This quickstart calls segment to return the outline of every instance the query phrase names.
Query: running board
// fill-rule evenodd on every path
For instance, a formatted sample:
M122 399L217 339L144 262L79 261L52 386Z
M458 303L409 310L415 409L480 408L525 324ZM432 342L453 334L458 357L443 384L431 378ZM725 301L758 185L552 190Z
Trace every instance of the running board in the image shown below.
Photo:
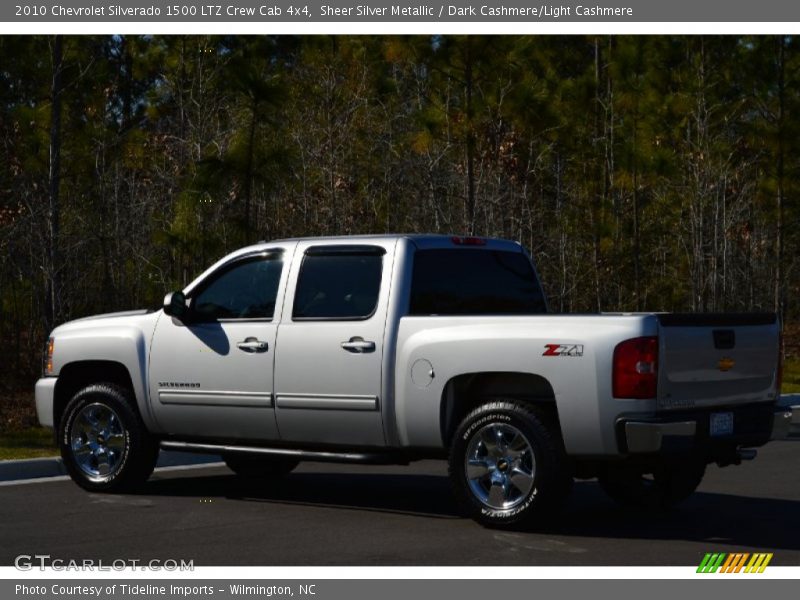
M164 440L160 444L161 449L188 452L218 454L258 455L291 458L304 461L373 464L393 464L397 465L408 464L408 458L398 454L376 453L352 453L288 449L284 448L275 448L218 444L194 443Z

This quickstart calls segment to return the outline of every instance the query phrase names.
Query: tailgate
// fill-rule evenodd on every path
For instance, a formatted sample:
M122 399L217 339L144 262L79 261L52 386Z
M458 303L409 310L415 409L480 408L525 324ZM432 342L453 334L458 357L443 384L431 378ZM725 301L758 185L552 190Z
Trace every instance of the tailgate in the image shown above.
M775 400L780 326L775 313L753 313L749 314L658 314L659 330L658 409L669 409L731 405Z

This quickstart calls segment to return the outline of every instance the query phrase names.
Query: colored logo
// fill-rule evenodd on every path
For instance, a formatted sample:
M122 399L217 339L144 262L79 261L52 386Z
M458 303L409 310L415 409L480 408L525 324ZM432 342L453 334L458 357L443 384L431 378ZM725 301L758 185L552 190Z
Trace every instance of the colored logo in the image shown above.
M735 362L734 360L728 357L724 357L719 360L718 365L718 370L725 372L730 370L734 366Z
M729 554L723 553L706 553L696 572L699 573L737 573L741 572L746 573L763 573L773 556L773 553L733 553Z
M549 344L545 344L545 350L542 356L574 356L579 357L583 356L584 349L584 345L566 344L559 344L551 343Z

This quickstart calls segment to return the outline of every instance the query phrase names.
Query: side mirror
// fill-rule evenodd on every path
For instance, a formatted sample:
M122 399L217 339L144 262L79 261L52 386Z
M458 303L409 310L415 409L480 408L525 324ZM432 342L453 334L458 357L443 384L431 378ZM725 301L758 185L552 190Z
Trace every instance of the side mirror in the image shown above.
M177 291L166 294L163 303L164 313L181 321L186 315L188 311L186 303L186 298L183 292Z

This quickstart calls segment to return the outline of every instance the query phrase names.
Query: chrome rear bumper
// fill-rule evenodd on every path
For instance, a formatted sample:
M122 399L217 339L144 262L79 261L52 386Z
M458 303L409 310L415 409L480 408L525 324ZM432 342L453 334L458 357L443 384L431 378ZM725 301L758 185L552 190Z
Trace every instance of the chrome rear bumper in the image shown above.
M697 428L696 421L687 421L664 423L630 421L625 423L625 432L628 451L632 453L645 453L660 452L665 438L682 438L688 441L695 437Z
M751 418L751 413L737 414L734 433L727 436L714 437L709 435L708 412L686 413L680 418L656 417L642 420L632 419L623 421L621 434L624 438L624 452L635 454L681 451L703 447L711 448L723 446L728 447L748 447L759 446L769 441L785 439L791 434L800 434L800 406L779 406L772 408L765 406L757 407L758 419ZM730 408L735 413L740 409Z

